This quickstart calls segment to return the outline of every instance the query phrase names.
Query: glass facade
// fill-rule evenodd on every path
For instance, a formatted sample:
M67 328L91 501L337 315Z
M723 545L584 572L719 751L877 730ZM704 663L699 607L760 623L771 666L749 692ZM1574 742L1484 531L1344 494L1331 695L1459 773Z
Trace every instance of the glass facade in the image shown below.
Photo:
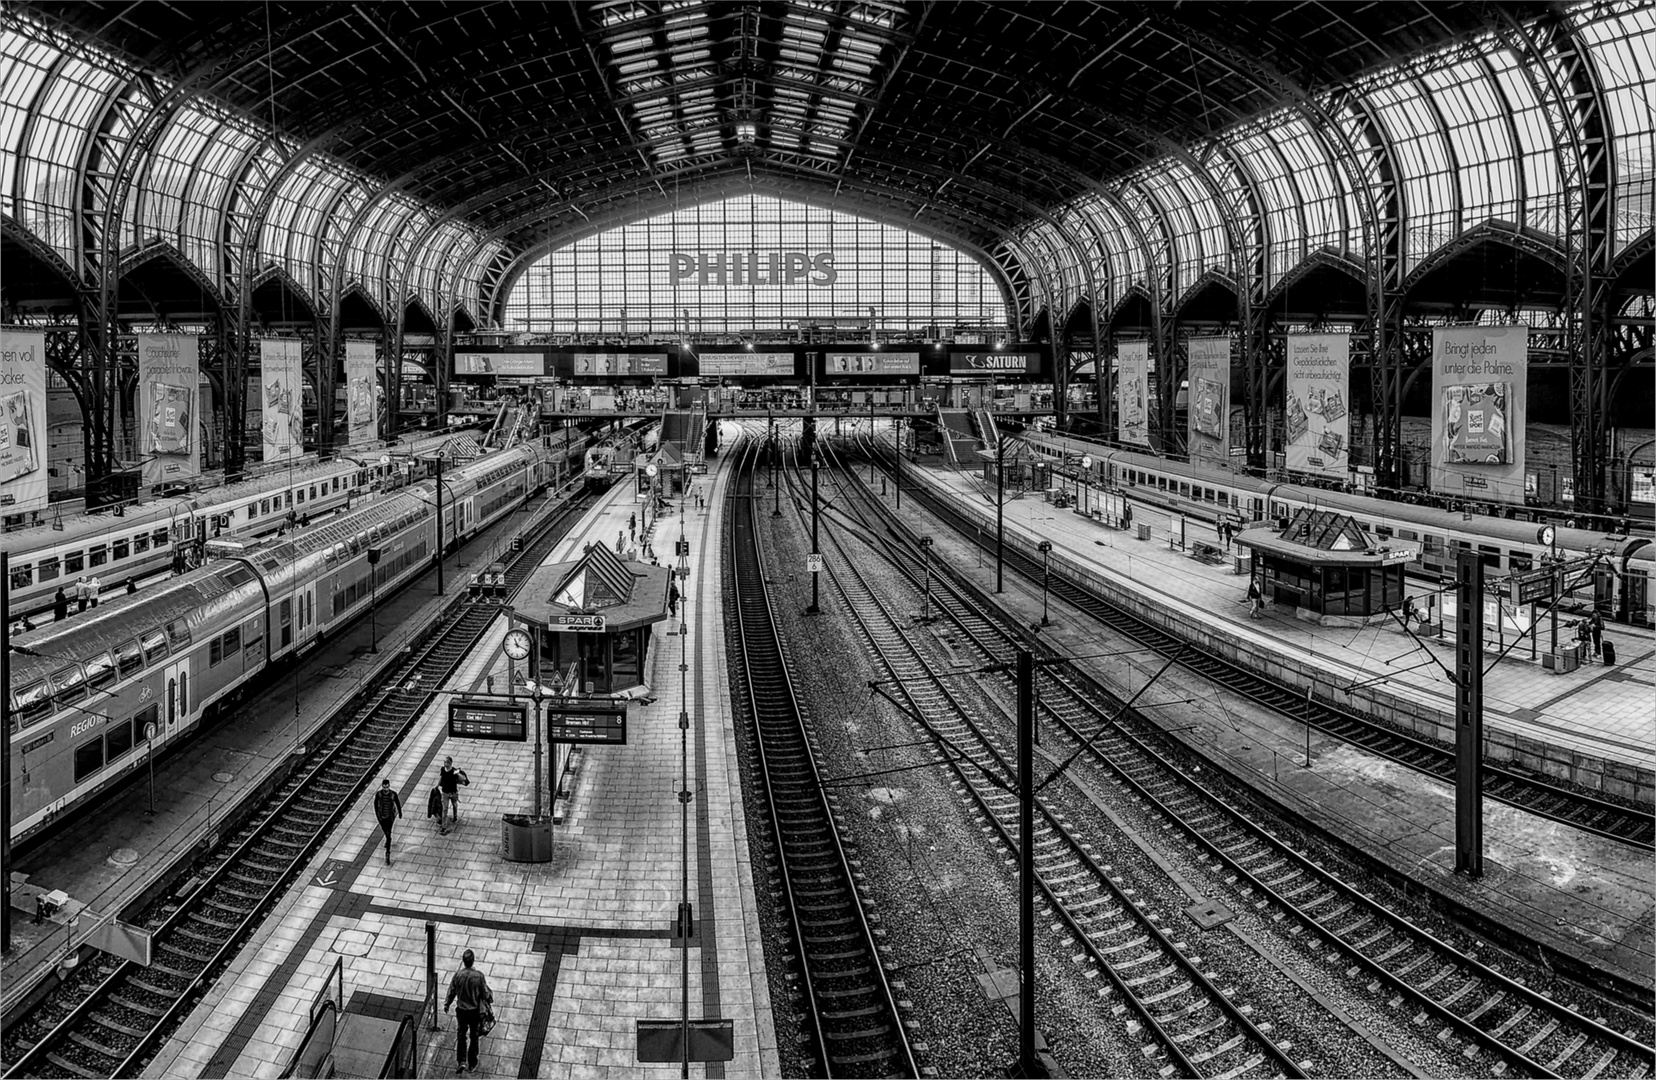
M807 318L867 319L872 307L880 330L916 329L934 323L950 326L1003 325L1007 320L1001 291L985 267L971 256L920 234L819 207L753 195L688 207L585 238L540 258L516 281L506 301L504 329L510 332L593 334L738 333L753 329L774 329ZM831 255L831 274L820 256ZM737 257L744 269L732 272Z

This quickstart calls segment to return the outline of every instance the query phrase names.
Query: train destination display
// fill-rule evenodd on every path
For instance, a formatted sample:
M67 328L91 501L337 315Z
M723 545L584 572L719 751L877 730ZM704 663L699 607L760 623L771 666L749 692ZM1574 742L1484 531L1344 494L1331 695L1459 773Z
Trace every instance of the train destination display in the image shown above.
M449 703L449 737L499 741L527 741L527 704L513 704L496 701L456 700Z

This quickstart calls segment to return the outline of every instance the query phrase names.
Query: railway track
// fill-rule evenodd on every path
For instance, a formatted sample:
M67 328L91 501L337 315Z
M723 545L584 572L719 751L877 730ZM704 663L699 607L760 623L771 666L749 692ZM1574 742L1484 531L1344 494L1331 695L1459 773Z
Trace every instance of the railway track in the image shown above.
M1458 1039L1468 1060L1489 1061L1492 1073L1546 1076L1641 1078L1652 1072L1656 1051L1632 1032L1619 1030L1527 986L1418 927L1379 898L1324 867L1301 848L1173 760L1172 748L1150 721L1070 665L1058 664L1038 668L1038 709L1050 754L1062 760L1079 754L1121 801L1134 800L1188 838L1202 863L1232 892L1236 904L1272 910L1272 920L1295 919L1288 933L1302 940L1315 958L1344 966L1347 979L1361 982L1393 1008L1408 1007L1417 1026L1432 1025L1439 1040ZM933 575L931 602L989 663L1006 663L1022 639L985 599ZM895 543L886 527L902 528L850 470L843 470L858 507L873 508L879 518L860 512L860 535L879 538L878 551L920 588L922 555L913 542Z
M757 525L751 458L740 467L730 503L730 558L747 706L755 730L763 794L781 864L780 884L798 954L806 1015L823 1076L919 1076L906 1022L893 992L875 935L864 910L865 901L841 841L841 830L827 799L771 606Z
M1236 988L1218 986L1197 957L1187 953L1161 915L1137 899L1112 868L1095 859L1086 840L1073 832L1062 810L1037 797L1033 842L1037 885L1059 919L1070 929L1086 961L1085 978L1103 976L1139 1017L1154 1045L1146 1051L1165 1061L1167 1074L1226 1077L1305 1076L1302 1064L1270 1036L1271 1023L1255 1023ZM863 575L854 556L839 540L840 529L823 529L828 548L839 554L827 572L876 662L883 667L906 708L936 742L954 776L954 787L1008 849L1018 850L1019 780L999 737L979 725L932 666L900 617ZM809 502L809 491L791 493L795 511Z
M1178 655L1180 665L1299 723L1309 723L1319 731L1454 785L1454 747L1395 730L1361 715L1341 710L1191 645L1114 606L1055 570L1050 577L1050 592L1118 633L1169 656ZM1656 816L1635 807L1484 762L1484 794L1534 814L1647 851L1656 851ZM993 535L982 535L960 511L923 488L911 486L907 494L961 535L993 552ZM1031 582L1042 581L1041 563L1009 546L1005 550L1005 563ZM882 469L889 468L883 449L875 455Z
M434 632L389 674L383 689L311 754L215 853L181 894L154 906L139 923L153 933L150 967L103 956L49 995L7 1034L8 1077L135 1077L306 866L310 858L500 611L498 605L463 605L447 614ZM578 495L544 520L505 572L513 592L579 518L592 499Z

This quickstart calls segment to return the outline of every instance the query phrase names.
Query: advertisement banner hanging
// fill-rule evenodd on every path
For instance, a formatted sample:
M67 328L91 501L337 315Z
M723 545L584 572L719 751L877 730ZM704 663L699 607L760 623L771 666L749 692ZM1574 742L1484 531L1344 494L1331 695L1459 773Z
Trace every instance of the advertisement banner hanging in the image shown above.
M828 375L864 374L881 375L918 375L920 368L920 354L916 351L897 351L891 352L843 353L828 352L824 354L824 372Z
M137 419L144 427L140 450L143 456L142 482L147 485L196 477L201 473L197 404L199 393L199 338L192 335L160 334L138 334L137 339L138 379Z
M1527 328L1519 325L1434 328L1433 335L1432 449L1430 471L1432 491L1483 501L1523 502L1525 475L1525 420L1527 409Z
M481 352L480 351L456 351L454 358L454 375L498 375L540 377L550 373L545 352L509 352L499 351Z
M347 341L345 347L345 372L347 388L347 410L348 442L357 443L371 440L376 434L377 349L375 343L370 341Z
M43 509L48 502L45 379L45 333L0 328L0 510L7 514Z
M793 352L744 351L738 352L705 352L698 354L699 374L704 377L725 376L792 376L795 369Z
M949 352L950 375L1019 374L1038 374L1041 370L1041 354L1036 351L993 351L989 352L975 351Z
M1149 403L1148 399L1149 353L1147 341L1129 341L1120 344L1118 350L1118 437L1122 442L1149 446Z
M1350 469L1349 444L1349 334L1289 334L1287 340L1285 423L1286 427L1285 462L1288 469L1344 479Z
M301 343L295 339L260 339L263 458L266 462L284 460L302 454L303 420L303 385Z
M1194 337L1188 340L1188 452L1191 461L1229 462L1230 379L1231 342L1228 336Z

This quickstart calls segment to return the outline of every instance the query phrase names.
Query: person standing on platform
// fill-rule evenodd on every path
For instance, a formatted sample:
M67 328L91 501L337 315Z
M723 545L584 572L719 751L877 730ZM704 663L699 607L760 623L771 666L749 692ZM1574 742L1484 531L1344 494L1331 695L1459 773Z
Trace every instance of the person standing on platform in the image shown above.
M668 593L668 607L670 617L676 617L676 609L681 598L681 594L676 582L670 582Z
M86 611L90 601L90 589L86 579L78 579L75 585L75 595L77 606L77 613L82 613Z
M455 767L451 756L447 756L440 770L438 786L442 794L442 810L439 815L440 832L446 834L451 812L453 825L458 825L458 786L469 785L469 778L464 770Z
M454 1005L457 1024L456 1049L457 1071L462 1074L469 1070L475 1071L478 1063L479 1045L484 1014L492 1004L493 995L483 974L474 968L475 956L472 950L466 949L462 957L463 967L452 976L444 1008L445 1013Z
M1595 609L1589 617L1587 624L1592 643L1594 655L1598 656L1602 654L1603 628L1603 621L1599 612Z
M128 596L138 591L135 578L129 576L125 584L125 591Z
M88 588L91 607L95 609L98 606L101 592L101 584L96 575L92 575L88 581Z
M616 553L621 555L625 546L626 534L622 531L618 531L618 535L616 543Z
M1133 521L1133 513L1131 503L1124 503L1123 519L1123 529L1131 529Z
M395 820L403 814L399 794L392 789L390 780L385 778L373 801L374 811L385 838L386 865L392 865L391 854L392 831Z
M64 590L60 585L54 596L53 607L54 621L62 621L68 616L69 600Z
M630 538L636 541L637 531L637 517L635 512L629 514L628 529Z

